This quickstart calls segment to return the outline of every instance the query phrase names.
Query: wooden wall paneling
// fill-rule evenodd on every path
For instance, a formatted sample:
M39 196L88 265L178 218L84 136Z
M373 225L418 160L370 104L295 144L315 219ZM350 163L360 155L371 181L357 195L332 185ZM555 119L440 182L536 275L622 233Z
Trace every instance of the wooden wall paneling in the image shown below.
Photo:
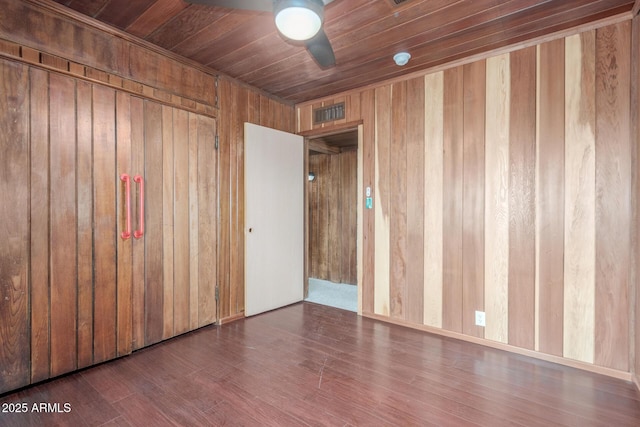
M50 330L51 336L51 375L55 376L74 370L77 366L77 340L76 331L77 309L76 303L77 293L77 267L76 174L76 126L75 83L73 79L52 73L50 77L50 103L56 107L50 109L50 159L51 199L56 201L50 207L50 247L51 261L50 268L51 318Z
M342 201L343 210L342 217L343 221L342 234L343 241L342 248L342 283L357 284L357 217L358 185L357 181L358 175L358 151L354 150L345 152L341 154L342 168L342 182L341 187L343 196Z
M340 170L341 163L339 155L330 155L328 158L328 168L326 193L327 197L326 204L326 216L328 255L328 277L331 282L340 282L341 278L341 266L342 238L341 234L342 212L341 199L339 196L339 188L341 171Z
M509 137L510 141L509 154L509 282L508 298L509 326L509 344L530 349L534 349L535 327L535 194L536 118L536 47L530 47L510 53L511 81L511 93Z
M634 334L632 338L635 344L632 348L632 354L635 361L632 368L636 385L640 389L640 298L639 294L640 284L640 19L637 15L632 22L632 46L631 51L632 69L631 80L632 148L632 183L633 217L632 232L633 254L630 295L636 300L632 310L632 327Z
M162 221L163 257L162 265L163 269L163 339L175 336L174 313L175 308L174 293L174 212L174 138L173 117L174 109L168 106L162 106L162 119L161 123L162 135L162 167L163 171L162 178L162 205L163 217Z
M363 308L363 296L362 292L363 286L364 246L364 226L363 222L365 202L364 175L363 171L364 165L364 153L363 148L364 144L363 137L364 133L363 129L364 127L362 123L357 126L358 132L358 148L356 154L356 172L355 193L354 202L356 206L356 212L354 224L355 229L356 239L354 251L356 260L355 265L355 274L357 290L357 313L362 316Z
M116 240L117 236L116 209L116 188L119 184L116 168L115 90L94 84L93 89L93 141L94 163L94 258L94 331L93 338L94 364L114 358L116 354L116 298L117 294L116 283Z
M415 78L407 82L407 93L406 116L407 130L406 167L407 175L406 189L407 211L406 221L407 241L406 285L407 287L405 307L406 320L418 324L422 324L424 315L424 244L425 240L424 227L424 213L425 205L424 201L425 135L425 83L424 78Z
M31 164L30 187L30 224L30 302L31 310L30 328L31 350L31 383L50 378L50 301L49 284L50 258L48 238L50 234L49 217L49 137L49 74L45 71L30 67L29 83L30 95L30 160ZM22 86L6 78L3 73L1 82L8 82L9 87L17 88ZM0 117L9 119L10 115L2 112ZM0 62L2 68L6 67L7 62ZM2 94L10 93L3 89ZM2 170L9 170L4 165ZM9 105L3 101L2 106ZM2 135L7 135L6 130ZM3 129L7 129L3 124ZM3 319L3 324L7 324Z
M484 311L484 158L486 73L485 60L463 65L464 83L464 113L463 124L464 134L463 163L464 167L463 178L463 293L463 333L475 336L484 337L484 328L475 325L475 310Z
M443 169L443 192L444 196L443 217L443 293L442 310L443 314L442 327L447 330L458 332L462 332L463 307L462 302L463 291L462 289L463 279L462 275L463 261L463 161L463 67L456 67L444 71L443 86L443 146L444 150Z
M267 127L274 128L275 119L273 117L275 111L272 109L275 105L271 103L271 98L264 96L260 96L260 125Z
M244 200L240 201L231 199L232 195L230 191L230 145L240 143L231 137L231 126L233 126L233 109L228 108L227 104L232 98L232 82L225 80L220 80L218 89L220 94L221 105L226 117L220 121L220 142L218 152L219 165L218 174L218 196L220 203L218 214L218 222L220 226L217 231L219 245L221 249L218 254L219 318L224 319L231 315L229 298L230 278L230 251L231 245L230 226L231 204L236 203L244 203ZM260 103L261 111L264 105Z
M188 250L189 254L189 329L193 330L199 327L199 264L200 260L199 253L199 223L198 174L200 168L209 167L204 162L200 165L198 153L198 115L189 112L188 117L188 202L189 206L188 211L189 215L188 222L189 244Z
M563 349L565 357L590 363L594 362L595 244L595 54L595 30L565 38L565 228Z
M126 80L122 83L129 87L144 86L144 93L150 93L154 99L163 99L172 102L177 106L182 102L191 103L193 110L205 111L209 114L215 114L213 107L215 101L214 76L212 71L186 60L175 53L159 49L126 33L85 18L54 3L49 5L44 2L25 3L19 0L6 2L3 15L5 24L0 33L6 39L43 51L47 59L42 62L57 58L66 62L70 60L75 65L82 64L87 66L87 74L96 75L106 83L112 84L111 78ZM34 28L25 28L24 19L14 19L14 17L28 17ZM60 63L62 70L67 71L68 65ZM55 61L48 63L58 66ZM101 49L94 48L101 45Z
M407 285L407 83L404 81L391 85L391 113L389 167L389 185L390 249L390 316L395 318L406 319L406 306L408 302Z
M230 191L234 200L244 201L244 186L243 175L244 157L243 153L244 143L244 122L248 121L248 99L247 95L248 89L235 85L233 89L233 98L228 106L232 109L231 114L234 118L230 139L237 142L230 145ZM244 283L244 220L243 203L234 203L231 208L230 219L230 232L231 236L230 261L230 291L229 296L230 312L236 314L244 305L244 294L239 292L242 286L237 286L238 283ZM239 296L243 296L241 305Z
M363 154L363 187L370 188L373 205L372 209L364 209L362 222L363 236L362 254L363 258L362 271L362 286L360 290L362 301L362 313L374 313L375 281L375 258L376 249L375 244L376 240L375 235L376 206L379 202L378 198L373 196L377 194L376 179L376 150L375 97L374 89L369 89L362 92L361 99L361 108L364 125L363 126L362 150Z
M330 270L329 257L330 248L329 243L331 237L329 233L329 199L326 195L330 184L330 168L329 164L330 158L328 155L318 155L317 190L318 204L316 228L318 233L316 233L317 239L315 245L317 249L316 256L317 256L316 273L318 278L328 279Z
M164 331L163 302L164 295L163 280L163 131L163 117L161 104L150 101L144 101L144 120L145 212L146 217L144 242L145 248L144 260L145 268L144 305L137 309L142 309L145 314L144 322L145 330L145 341L140 347L153 344L162 340Z
M345 122L353 122L362 120L361 105L361 92L354 92L346 95L345 108L345 115L346 119Z
M309 157L309 170L315 173L317 179L307 184L309 191L309 245L310 255L309 271L310 277L341 283L356 284L356 181L357 151L347 151L339 154L330 155L324 154L315 154Z
M504 54L487 59L486 90L485 167L485 265L484 278L485 282L484 305L486 323L484 338L504 343L508 342L509 324L509 183L510 170L509 153L511 83L510 54Z
M538 45L537 98L536 184L536 317L535 350L562 357L563 352L564 250L564 208L565 118L565 55L564 38Z
M93 93L92 84L78 80L76 93L77 105L77 183L78 200L77 209L78 233L78 291L77 300L78 312L77 325L78 343L78 368L82 368L93 364L94 348L94 256L93 225L94 221L93 148ZM120 183L112 180L114 187Z
M131 353L133 344L133 275L134 269L133 250L134 244L140 246L143 242L127 241L123 240L120 235L124 228L125 214L125 204L124 183L120 181L119 176L126 171L131 175L131 217L133 232L137 227L133 224L138 224L136 213L137 209L136 185L133 180L135 175L141 172L133 169L132 154L131 96L123 92L116 92L116 127L117 155L115 172L116 188L116 210L117 276L116 351L116 356L121 356Z
M595 220L596 224L595 245L595 350L594 363L623 371L629 371L629 329L630 325L629 308L630 301L629 289L631 210L631 165L630 102L629 91L630 85L631 21L598 29L596 33L596 107L595 176L596 193Z
M297 132L303 132L308 131L312 129L312 105L305 105L297 108Z
M148 210L150 206L146 200L146 211L145 234L139 242L132 245L132 351L141 348L145 345L145 328L146 314L145 307L146 289L145 252L148 242L153 242L155 238L149 235L150 227L153 223L155 213L150 215ZM144 178L146 199L149 200L149 191L154 186L150 186L149 177L145 165L145 129L147 125L145 117L145 102L140 98L131 96L130 101L131 155L131 173L140 175ZM132 186L132 220L139 217L139 186ZM149 282L155 279L151 275Z
M190 210L189 195L189 112L182 110L174 109L173 116L174 162L173 168L174 202L174 233L173 237L174 259L174 335L180 334L189 330L190 320L190 260L191 256L190 249L189 210Z
M318 160L320 159L320 155L309 156L309 171L316 174L316 180L312 182L308 181L307 185L308 191L308 196L309 218L308 222L309 230L308 244L309 250L309 260L308 271L309 277L317 278L318 258L317 254L318 246L318 208L319 210L318 199L319 194L318 190L319 176Z
M444 71L425 76L425 94L424 127L425 131L424 154L424 282L423 321L425 325L442 328L443 310L443 257L444 227L443 223L444 195L444 132L443 128L444 100Z
M199 292L199 326L211 324L221 317L218 311L215 295L216 284L219 277L218 250L220 243L218 239L217 225L218 201L223 199L217 197L216 193L220 191L221 186L218 185L219 169L219 153L215 149L216 121L211 118L199 116L198 121L198 163L203 166L198 168L198 194L199 240L198 244L199 250Z
M29 71L26 66L8 61L0 61L0 85L2 100L0 104L0 122L3 130L0 136L2 181L0 179L0 192L3 196L3 202L0 206L0 239L4 242L0 246L0 364L2 372L0 379L0 393L26 385L30 382L29 285L29 180L30 176L29 159ZM47 303L46 298L36 302Z
M374 299L374 313L385 316L390 316L390 287L389 283L390 277L390 212L391 208L390 201L391 186L390 181L390 155L391 149L390 145L391 133L391 86L383 86L375 89L375 182L374 187L375 237L374 288L375 292Z
M245 293L244 282L244 266L245 244L244 235L245 225L244 221L245 215L245 208L244 204L245 196L244 150L244 123L238 123L238 128L242 136L241 144L238 148L238 154L237 158L238 166L238 204L237 208L238 228L238 263L239 269L237 276L239 281L237 285L237 295L238 313L244 312ZM243 96L247 102L242 104L247 111L239 111L242 115L242 119L251 123L258 123L260 119L259 102L261 95L255 91L246 88ZM296 126L292 108L291 114L292 126Z

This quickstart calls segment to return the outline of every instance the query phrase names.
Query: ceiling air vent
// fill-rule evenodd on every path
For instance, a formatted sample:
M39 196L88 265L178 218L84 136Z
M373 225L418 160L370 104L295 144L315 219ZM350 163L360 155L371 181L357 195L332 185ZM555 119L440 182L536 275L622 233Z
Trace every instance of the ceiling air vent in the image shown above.
M316 124L343 119L345 118L345 103L344 102L335 104L313 110L313 123Z

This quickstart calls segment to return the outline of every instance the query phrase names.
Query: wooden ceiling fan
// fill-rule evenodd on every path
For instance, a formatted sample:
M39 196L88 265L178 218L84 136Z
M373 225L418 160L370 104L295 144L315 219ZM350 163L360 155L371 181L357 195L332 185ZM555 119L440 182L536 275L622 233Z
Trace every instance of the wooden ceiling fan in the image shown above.
M272 12L279 32L286 38L290 40L304 42L306 48L321 68L327 68L335 65L335 56L329 40L323 29L324 13L324 6L334 0L185 0L191 3L196 3L205 5L235 9L240 9Z

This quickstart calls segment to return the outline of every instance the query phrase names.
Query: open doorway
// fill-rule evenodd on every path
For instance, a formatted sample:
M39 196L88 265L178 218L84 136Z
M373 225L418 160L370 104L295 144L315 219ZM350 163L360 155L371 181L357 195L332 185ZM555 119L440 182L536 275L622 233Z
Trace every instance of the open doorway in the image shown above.
M307 276L308 280L305 284L305 300L356 312L358 307L357 237L358 181L358 128L337 133L307 138L307 163L308 177L306 194L307 206Z

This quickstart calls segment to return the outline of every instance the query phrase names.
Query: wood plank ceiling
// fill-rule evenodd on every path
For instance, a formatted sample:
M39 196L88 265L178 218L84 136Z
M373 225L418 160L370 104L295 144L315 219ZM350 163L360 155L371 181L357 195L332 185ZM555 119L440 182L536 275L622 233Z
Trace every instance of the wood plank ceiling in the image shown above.
M321 69L302 46L286 41L277 32L270 13L228 9L187 3L182 0L55 0L60 3L91 17L284 99L296 103L318 98L413 72L430 68L466 57L624 13L630 15L635 0L408 0L397 6L394 0L336 0L326 6L324 27L335 51L336 67ZM407 66L397 67L391 57L399 51L409 51L413 57Z

